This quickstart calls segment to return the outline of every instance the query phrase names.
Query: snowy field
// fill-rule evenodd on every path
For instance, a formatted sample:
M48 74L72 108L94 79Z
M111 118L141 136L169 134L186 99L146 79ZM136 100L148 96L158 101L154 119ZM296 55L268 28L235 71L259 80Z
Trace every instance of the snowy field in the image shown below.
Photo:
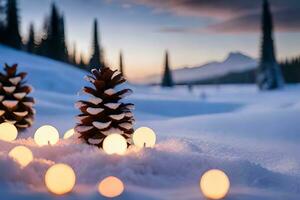
M128 200L205 200L199 190L199 180L202 173L211 168L223 169L228 175L231 181L231 189L227 200L299 200L300 190L300 128L299 124L300 114L300 85L287 86L284 90L271 92L258 92L255 86L250 85L206 86L196 87L191 91L184 87L165 89L154 87L126 85L134 90L134 94L125 100L135 103L136 127L143 126L148 126L154 129L158 136L157 146L153 149L138 151L131 149L123 156L107 156L99 149L81 143L75 138L65 140L61 139L58 144L54 146L38 147L32 140L34 131L43 124L51 124L58 128L62 136L65 131L73 127L75 123L74 117L78 112L74 107L74 102L81 98L79 91L86 84L83 78L85 73L75 69L68 65L8 49L0 45L0 63L19 63L20 69L28 72L28 81L35 89L33 95L36 99L37 116L34 126L20 135L18 140L12 143L0 142L0 195L4 200L15 199L57 199L45 189L43 179L44 174L48 167L56 162L63 162L72 166L76 172L77 182L73 192L58 199L105 199L97 193L97 183L108 175L113 175L122 179L125 184L125 192L117 199ZM25 168L21 170L7 155L8 151L19 143L30 148L35 156L35 160Z

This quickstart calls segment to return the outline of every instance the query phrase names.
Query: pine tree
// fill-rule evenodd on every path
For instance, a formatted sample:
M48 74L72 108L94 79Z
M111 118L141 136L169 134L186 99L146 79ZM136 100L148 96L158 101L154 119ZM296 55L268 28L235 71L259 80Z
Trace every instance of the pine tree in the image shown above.
M10 0L7 2L7 6L6 10L7 14L6 13L7 18L6 33L6 38L5 43L10 46L17 49L21 49L22 48L22 44L21 37L19 31L19 22L17 5L17 1L15 0Z
M41 38L38 44L37 45L37 54L44 56L48 56L49 55L48 52L49 46L48 48L48 43L49 39L48 38L48 34L50 33L49 26L50 28L49 22L49 18L50 17L46 16L43 23L43 29Z
M88 69L83 57L83 54L81 54L80 57L79 67L82 69L87 70L88 70Z
M284 78L287 83L299 83L300 81L300 56L289 59L284 60L286 61L280 63L281 68Z
M6 37L5 33L5 29L4 22L3 24L0 20L0 43L5 43L5 37Z
M60 31L59 35L60 47L60 60L63 61L68 62L68 51L66 43L65 34L65 30L64 26L65 28L64 21L64 17L63 14L60 18L59 31Z
M63 62L68 62L68 53L66 44L65 40L64 19L64 17L59 15L58 9L57 8L55 4L52 4L52 8L50 20L48 29L47 38L45 42L45 46L46 50L44 50L46 56L56 60L65 61Z
M257 72L257 81L258 87L262 90L269 90L276 89L282 87L284 83L281 71L279 65L278 65L276 60L274 47L273 36L273 29L272 16L270 11L269 4L267 0L264 0L263 6L262 25L263 36L262 39L262 45L260 63Z
M124 71L123 60L123 56L122 51L120 51L119 60L119 71L121 72L122 76L124 76L125 78Z
M36 52L36 48L35 37L34 28L33 24L30 24L29 32L29 36L26 46L26 50L30 53L34 53Z
M0 73L0 100L1 98L0 105L0 123L7 121L13 123L20 130L30 127L33 123L34 109L32 108L34 103L34 98L26 96L31 92L31 87L25 85L24 79L27 74L23 72L17 74L17 63L9 67L6 63L4 68L5 74Z
M47 36L47 48L48 46L46 53L48 57L58 60L60 60L60 51L62 51L58 48L60 48L60 31L59 29L60 25L60 21L58 12L55 4L53 2L52 6L52 10L51 12L49 26Z
M165 56L165 67L163 76L161 86L164 87L173 87L174 85L171 72L169 65L169 58L168 51L166 51Z
M74 42L73 47L73 52L71 56L70 57L70 63L74 65L77 65L77 59L76 61L77 55L76 49L76 45Z
M117 92L114 88L118 85L123 83L126 81L118 70L113 71L106 67L100 70L94 69L92 70L92 74L87 76L86 78L94 87L84 87L83 91L91 97L88 101L80 101L75 104L80 109L81 113L77 117L78 123L75 129L80 135L80 138L84 139L86 143L102 148L103 141L106 136L112 133L119 133L127 139L128 144L131 144L131 136L133 132L133 122L134 122L132 110L134 104L118 102L124 97L132 92L130 89L123 89Z
M101 48L99 44L98 35L98 23L96 18L94 21L93 39L93 51L89 64L90 69L96 68L97 69L102 69L104 66L104 61L101 59L103 58L101 54L102 54L102 52Z

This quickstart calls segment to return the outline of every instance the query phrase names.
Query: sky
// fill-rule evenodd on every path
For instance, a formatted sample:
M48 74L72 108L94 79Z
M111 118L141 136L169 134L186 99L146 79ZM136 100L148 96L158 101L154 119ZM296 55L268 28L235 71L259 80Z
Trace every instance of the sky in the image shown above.
M26 41L30 22L34 24L37 32L41 32L44 19L50 12L52 2L56 3L60 11L65 17L67 43L71 51L75 42L78 55L81 51L87 61L89 58L92 40L92 26L94 18L98 18L101 45L104 50L106 62L113 68L117 68L119 61L119 53L122 49L124 59L125 73L130 80L134 81L153 74L159 74L163 71L164 55L165 50L169 51L171 68L175 69L187 66L197 66L212 61L222 61L229 53L238 51L255 58L259 58L260 40L260 17L262 0L160 0L18 0L22 35ZM274 16L275 36L275 42L278 59L300 55L300 0L270 0L271 8Z

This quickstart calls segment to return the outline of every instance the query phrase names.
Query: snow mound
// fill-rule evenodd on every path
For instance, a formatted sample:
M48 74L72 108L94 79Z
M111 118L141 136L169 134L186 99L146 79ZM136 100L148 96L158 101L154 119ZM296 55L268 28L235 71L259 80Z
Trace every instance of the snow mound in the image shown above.
M72 200L91 199L105 199L100 197L96 190L97 182L107 175L119 176L126 184L125 194L115 199L128 200L183 200L195 200L204 199L199 190L199 178L206 169L217 168L224 170L230 176L232 187L228 199L235 200L298 200L300 192L300 156L299 152L300 130L298 123L300 115L300 85L288 86L284 90L269 92L259 92L254 85L198 86L189 91L186 87L178 87L171 89L163 89L159 87L152 87L128 85L135 93L126 100L135 104L137 108L134 112L136 123L135 127L146 126L153 128L158 135L158 143L155 149L147 149L138 152L132 149L124 156L108 156L98 149L81 143L76 139L62 140L55 146L37 147L32 139L34 131L41 125L49 124L55 126L61 134L75 125L74 117L79 111L73 107L78 98L77 93L85 83L83 79L85 73L67 64L0 46L0 62L19 63L20 69L28 72L28 81L36 89L32 95L36 98L36 105L37 113L34 126L20 135L17 141L10 143L0 141L0 194L3 199L32 199L58 199L46 191L43 180L44 173L53 163L62 162L70 164L74 169L77 175L77 183L74 192L59 198ZM26 145L34 152L35 160L25 168L21 170L18 165L7 156L8 151L18 144ZM232 54L224 62L228 68L250 61L238 54ZM206 67L214 71L213 67Z
M95 193L96 186L98 182L107 176L112 175L116 176L122 179L128 188L139 187L154 189L162 189L166 190L174 188L179 188L188 185L193 188L197 187L201 175L207 170L214 168L222 169L227 173L230 178L232 188L241 187L256 188L268 190L269 189L296 194L300 194L300 179L278 173L272 172L260 166L247 161L231 159L222 159L205 155L199 147L194 145L192 141L188 139L176 138L163 140L157 145L155 149L146 149L139 151L133 148L128 151L126 155L122 156L110 156L105 154L97 148L82 144L78 140L73 138L68 140L61 140L58 145L38 147L31 138L19 140L12 143L4 142L0 142L0 178L8 184L7 188L13 185L20 185L24 190L44 196L48 196L44 183L43 177L48 167L55 163L63 162L72 166L77 176L77 185L71 197L81 196L86 191L82 188L88 188L92 194ZM9 150L19 144L25 145L32 150L35 158L33 162L21 170L17 164L7 156ZM200 192L194 194L199 197Z
M24 71L28 73L27 79L29 84L30 84L36 89L40 90L53 91L70 94L76 94L80 89L84 83L83 79L85 72L70 65L62 62L52 60L47 58L29 54L24 52L22 52L0 45L0 63L2 67L6 63L10 65L17 63L19 66L19 71Z

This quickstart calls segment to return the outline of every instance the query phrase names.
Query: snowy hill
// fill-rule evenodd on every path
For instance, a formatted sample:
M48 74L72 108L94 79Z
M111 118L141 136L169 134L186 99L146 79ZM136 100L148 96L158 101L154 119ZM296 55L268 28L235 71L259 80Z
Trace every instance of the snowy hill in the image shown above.
M45 123L58 125L60 122L67 127L61 130L65 132L65 129L74 125L75 121L73 117L69 120L66 121L62 120L58 120L62 113L72 116L76 115L76 110L74 108L74 103L78 98L77 94L86 83L83 77L87 73L68 64L43 57L26 53L0 45L0 70L3 70L4 63L11 64L17 63L19 67L19 71L27 72L28 74L25 80L33 87L33 93L29 95L32 96L36 99L36 107L37 113L36 122L29 132L36 129L40 125ZM54 116L52 118L48 116Z
M36 89L41 90L52 91L70 94L74 94L78 92L82 86L84 82L83 77L85 73L81 70L75 68L65 63L60 62L49 59L44 57L36 56L23 52L18 51L4 46L0 45L0 61L1 69L5 62L10 65L16 63L19 65L19 70L24 71L28 73L27 79L29 84L33 86Z
M17 140L13 142L0 141L0 193L2 198L8 200L33 200L37 199L54 200L58 197L51 194L46 190L43 177L48 167L55 163L62 162L71 165L77 176L75 189L69 194L59 197L61 200L104 199L97 191L97 185L104 177L112 175L120 178L125 184L125 192L116 199L129 200L205 200L199 189L199 178L207 169L216 168L226 171L232 183L228 198L232 200L298 200L300 193L300 156L299 152L300 134L299 120L300 116L300 85L289 86L282 90L270 92L259 92L254 85L195 86L192 92L183 87L178 86L172 89L163 89L159 87L141 86L130 86L134 91L133 95L126 100L137 105L134 113L136 121L135 127L148 126L154 129L157 134L157 144L154 149L130 150L123 156L109 156L97 148L83 144L75 137L67 140L61 139L56 145L39 147L34 142L32 138L37 127L46 124L51 124L58 128L61 136L67 130L75 126L74 116L79 112L73 105L78 98L77 93L85 83L83 77L85 73L69 65L0 46L0 62L19 63L22 70L29 72L28 81L36 89L32 95L36 98L36 104L37 114L34 126L26 132L20 134ZM22 170L7 154L10 150L17 145L24 145L32 150L35 160ZM233 65L234 55L227 61ZM239 63L241 57L237 56L236 63Z
M173 70L173 78L176 83L180 83L197 82L209 80L213 78L220 77L218 78L234 73L239 73L247 71L254 69L257 65L257 61L250 57L238 52L234 52L229 54L225 60L221 62L211 62L200 66L194 67L187 67L179 69ZM147 83L160 83L161 77L157 75L156 76L152 76L145 79Z

